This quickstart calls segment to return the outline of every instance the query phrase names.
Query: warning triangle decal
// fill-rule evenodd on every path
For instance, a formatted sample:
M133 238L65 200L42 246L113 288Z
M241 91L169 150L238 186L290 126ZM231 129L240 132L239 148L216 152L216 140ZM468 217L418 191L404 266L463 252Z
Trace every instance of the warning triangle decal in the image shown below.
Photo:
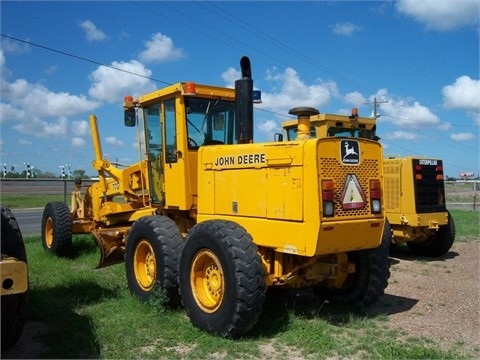
M342 193L340 199L343 209L359 209L365 207L366 199L365 194L363 190L360 185L356 176L352 174L347 176Z

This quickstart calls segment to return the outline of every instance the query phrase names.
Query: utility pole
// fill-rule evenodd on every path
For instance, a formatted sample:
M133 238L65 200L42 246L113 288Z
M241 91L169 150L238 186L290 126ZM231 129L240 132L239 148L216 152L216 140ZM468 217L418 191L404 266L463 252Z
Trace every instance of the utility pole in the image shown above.
M367 102L369 103L363 103L369 105L373 105L373 118L376 119L380 117L380 113L379 115L377 111L378 110L379 104L384 103L388 103L388 100L378 101L377 100L375 96L374 99L373 103Z

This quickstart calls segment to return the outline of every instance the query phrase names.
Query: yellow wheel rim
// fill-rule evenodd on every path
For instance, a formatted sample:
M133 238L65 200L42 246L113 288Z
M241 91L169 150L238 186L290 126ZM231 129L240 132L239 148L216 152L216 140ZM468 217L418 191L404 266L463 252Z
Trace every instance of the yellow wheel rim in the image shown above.
M48 248L51 248L53 243L53 222L51 218L49 216L46 221L44 233L45 242Z
M197 303L205 312L212 313L218 309L222 303L225 292L225 281L222 267L218 258L211 250L202 250L195 255L191 269L190 278L191 286L194 298Z
M152 289L156 279L156 264L155 255L152 247L149 242L145 240L141 240L138 244L135 250L133 261L133 266L136 280L139 285L144 291L148 291Z

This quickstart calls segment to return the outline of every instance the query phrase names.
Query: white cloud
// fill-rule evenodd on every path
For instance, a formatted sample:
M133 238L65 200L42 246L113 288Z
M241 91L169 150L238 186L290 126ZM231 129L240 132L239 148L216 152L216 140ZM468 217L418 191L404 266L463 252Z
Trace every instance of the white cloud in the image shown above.
M67 133L67 119L63 117L56 120L51 121L43 120L37 117L33 116L28 120L30 121L25 121L13 126L15 130L21 133L32 135L41 138L49 138L64 137Z
M332 30L334 34L340 35L344 35L349 36L356 32L362 31L364 29L361 27L356 25L349 22L346 22L342 23L337 23L333 26Z
M105 142L110 145L116 147L122 147L125 145L124 142L118 139L114 136L109 136L105 138Z
M97 41L100 42L106 39L106 34L104 33L95 26L90 20L87 20L80 23L80 27L84 30L86 35L89 42L93 42Z
M386 89L380 89L376 95L377 101L386 101L388 102L381 103L378 112L381 116L381 121L390 121L399 127L422 128L433 126L437 129L443 130L447 129L450 125L441 123L439 118L427 107L412 99L405 99L390 97Z
M395 140L399 139L406 140L414 140L418 138L418 134L416 133L409 132L405 131L394 131L394 132L386 134L384 137L385 139L390 140Z
M445 86L442 91L443 96L444 106L448 108L452 108L463 109L469 111L480 111L480 80L471 79L469 76L460 76L453 84Z
M72 133L77 136L84 136L88 135L90 128L88 122L84 120L79 120L81 121L73 121L72 126Z
M355 91L355 92L348 93L344 95L344 101L347 103L357 107L367 102L367 99L360 93Z
M225 81L227 87L231 88L235 88L235 81L241 78L241 71L236 69L232 67L229 67L228 69L221 74L221 78Z
M399 0L396 4L396 8L399 12L412 17L417 21L425 24L427 29L442 31L447 31L477 23L479 18L479 0L444 1L446 0Z
M34 114L39 117L57 117L60 113L63 116L69 116L93 110L99 106L99 103L91 100L82 95L80 96L74 95L64 92L55 93L46 88L42 85L29 83L23 79L19 79L12 83L2 82L2 93L3 101L8 100L11 106L25 110L29 115Z
M475 137L475 135L471 133L458 133L454 134L451 134L450 136L452 140L457 141L466 141L473 140Z
M260 122L257 126L258 130L264 134L267 139L270 139L270 141L273 141L274 137L274 133L279 130L280 126L278 123L273 120L268 120Z
M266 75L266 80L274 84L272 92L266 92L262 91L262 108L284 113L288 113L291 108L303 106L315 107L321 111L321 107L327 105L333 96L339 93L336 84L332 82L320 82L310 85L305 84L300 78L298 74L294 69L289 67L281 74L277 69L269 70Z
M173 40L169 37L160 33L157 33L152 35L151 39L144 42L145 46L145 50L140 53L139 58L141 61L148 62L162 62L171 61L179 59L183 57L183 50L181 49L175 48Z
M89 95L93 98L111 103L123 101L124 95L137 95L154 90L156 88L149 78L152 74L151 70L147 69L144 65L136 60L132 60L129 62L114 62L110 65L114 68L102 66L98 67L94 72L89 75L93 82L89 90ZM136 90L136 94L132 94L132 90ZM115 68L121 69L122 71L116 70ZM133 75L137 74L141 76Z
M18 145L27 146L34 144L32 143L34 142L24 139L19 139L18 141Z
M77 148L82 148L86 145L86 141L83 138L79 137L73 137L71 141L71 143L72 147Z

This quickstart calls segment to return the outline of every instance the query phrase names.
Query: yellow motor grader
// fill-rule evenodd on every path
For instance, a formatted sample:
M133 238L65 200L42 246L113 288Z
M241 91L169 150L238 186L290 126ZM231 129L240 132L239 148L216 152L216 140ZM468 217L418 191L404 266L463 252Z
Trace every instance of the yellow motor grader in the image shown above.
M400 244L405 243L413 253L423 256L438 257L448 252L453 244L455 237L455 222L446 207L444 183L443 163L441 159L418 156L386 156L383 163L384 169L384 202L386 215L392 229L392 244ZM364 138L380 140L376 133L376 122L374 118L358 117L358 109L352 109L352 115L317 114L311 117L310 133L312 137L345 137ZM286 133L287 140L297 137L297 119L283 122L282 126Z
M383 181L382 151L380 143L368 139L308 138L308 133L296 141L253 143L253 102L260 99L254 90L249 57L243 57L240 62L243 77L236 81L234 89L184 82L174 84L133 99L126 96L124 123L143 133L142 156L139 162L121 170L103 158L96 116L90 117L95 156L93 166L98 172L99 181L84 190L79 182L72 196L72 207L56 202L47 204L43 214L42 237L45 250L59 255L67 253L72 243L72 234L88 233L95 237L101 252L100 267L124 261L127 280L131 293L145 300L160 289L174 306L181 302L194 326L222 336L235 338L243 335L256 324L263 306L267 288L297 289L312 286L318 294L347 303L371 304L383 294L388 282L390 233L385 220L381 185ZM298 107L289 111L304 122L319 111L309 107Z

